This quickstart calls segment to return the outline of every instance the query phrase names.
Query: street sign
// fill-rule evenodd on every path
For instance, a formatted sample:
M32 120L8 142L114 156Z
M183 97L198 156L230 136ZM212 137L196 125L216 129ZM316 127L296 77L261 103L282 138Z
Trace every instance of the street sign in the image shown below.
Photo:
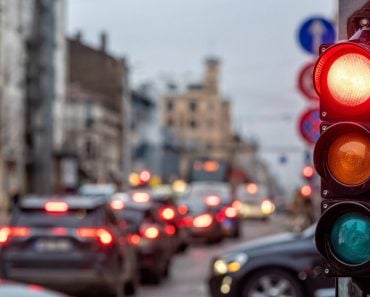
M301 115L301 116L299 120L299 130L302 137L309 145L314 145L318 139L320 135L320 116L319 109L317 108L312 108L307 110Z
M311 54L317 55L319 51L319 46L322 44L334 43L336 38L336 31L331 21L321 17L313 17L304 21L300 28L298 36L299 41L301 45L305 51Z
M298 79L298 87L299 89L305 97L306 98L311 101L317 101L318 103L319 98L315 90L312 77L313 75L314 66L315 64L311 62L307 64L301 69Z

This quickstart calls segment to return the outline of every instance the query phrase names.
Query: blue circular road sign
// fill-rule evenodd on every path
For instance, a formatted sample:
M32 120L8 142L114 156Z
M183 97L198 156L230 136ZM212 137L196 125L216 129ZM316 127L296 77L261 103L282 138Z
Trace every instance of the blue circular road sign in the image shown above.
M320 116L319 109L317 108L312 108L307 110L301 115L301 116L298 123L299 127L299 130L302 137L309 145L314 145L320 136Z
M313 17L304 21L300 28L298 38L300 43L304 50L311 54L317 55L319 52L319 47L321 44L334 43L336 39L336 31L334 26L331 21L321 17Z

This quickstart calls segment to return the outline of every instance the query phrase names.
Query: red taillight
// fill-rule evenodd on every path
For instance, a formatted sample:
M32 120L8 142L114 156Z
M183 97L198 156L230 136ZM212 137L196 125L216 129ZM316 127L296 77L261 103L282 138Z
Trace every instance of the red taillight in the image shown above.
M94 238L98 239L101 244L106 246L112 244L113 240L113 236L111 232L104 228L80 228L78 229L77 230L77 235L82 238Z
M4 227L0 228L0 245L2 245L6 243L13 237L26 237L30 235L30 229L26 227Z
M166 220L173 220L175 217L175 212L173 208L169 207L167 207L160 209L159 212L161 219Z
M183 205L179 205L178 208L178 212L180 215L184 215L188 213L188 208L187 206L182 204Z
M65 202L59 201L61 202L52 201L50 201L45 204L44 208L47 212L54 213L62 213L67 211L68 209L68 204Z
M37 285L32 284L27 286L31 291L38 292L42 292L46 290L42 287Z
M128 242L132 245L139 245L141 240L140 236L137 234L130 234L128 237Z
M235 200L234 202L233 200L232 207L235 208L237 210L239 210L241 208L242 204L239 200Z
M198 216L194 218L193 222L193 226L199 228L204 228L208 227L212 224L213 220L212 216L208 214L205 214Z
M149 193L143 192L137 192L132 195L132 200L135 202L140 203L144 203L149 201L150 200L150 196Z
M143 229L142 232L142 236L143 236L149 239L155 239L159 237L159 229L157 227L151 226L153 227L148 227Z
M110 205L111 209L116 210L120 210L124 209L124 205L125 206L123 201L119 200L115 200L117 199L113 200L110 203Z
M225 212L225 216L228 218L236 218L238 214L237 210L235 208L231 207L227 207L224 212Z
M67 235L67 229L62 227L55 227L57 228L52 228L51 231L52 234L58 236L63 236Z
M210 195L205 198L205 201L206 205L211 206L218 206L221 202L221 200L219 196L214 195Z
M167 235L171 236L175 234L176 232L176 228L172 225L168 225L165 227L165 231Z

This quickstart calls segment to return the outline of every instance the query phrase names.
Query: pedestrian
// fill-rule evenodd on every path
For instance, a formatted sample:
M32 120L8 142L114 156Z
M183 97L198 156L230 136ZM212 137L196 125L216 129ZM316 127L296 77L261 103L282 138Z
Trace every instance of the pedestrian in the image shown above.
M20 199L20 193L18 188L12 188L10 192L9 199L10 199L9 204L9 213L13 212L19 205Z

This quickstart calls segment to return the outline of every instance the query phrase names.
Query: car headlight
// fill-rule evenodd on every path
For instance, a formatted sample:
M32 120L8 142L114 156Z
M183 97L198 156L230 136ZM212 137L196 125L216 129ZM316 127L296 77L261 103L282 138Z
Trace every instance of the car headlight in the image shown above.
M239 271L243 265L247 262L248 258L248 256L244 253L237 253L233 254L230 254L226 255L221 258L214 261L213 265L213 269L215 274L220 274L233 273Z

